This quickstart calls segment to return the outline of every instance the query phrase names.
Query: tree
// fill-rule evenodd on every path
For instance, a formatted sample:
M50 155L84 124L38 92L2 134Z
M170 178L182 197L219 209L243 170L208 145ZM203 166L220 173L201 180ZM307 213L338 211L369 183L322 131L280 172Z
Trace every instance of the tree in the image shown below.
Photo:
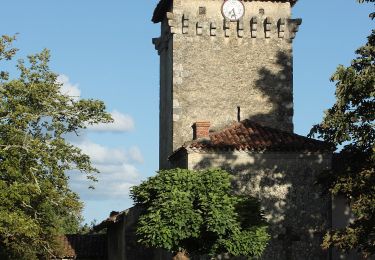
M265 248L269 239L267 228L260 211L259 203L254 199L232 195L230 180L230 175L223 170L215 169L196 171L181 169L159 171L157 175L131 189L131 195L136 205L143 207L144 211L139 220L137 234L141 243L149 247L162 248L180 255L200 255L204 254L213 255L226 252L235 256L242 255L252 257L260 256Z
M63 138L67 133L76 132L90 124L111 122L111 118L101 101L81 99L77 100L60 92L61 84L56 82L57 75L50 70L48 64L50 56L48 50L44 50L40 53L28 56L28 63L20 60L17 66L20 73L18 78L9 80L9 74L5 71L1 72L0 89L0 259L46 259L59 249L57 238L60 234L75 232L79 224L82 205L76 193L70 190L66 170L77 170L87 174L88 179L95 179L93 174L98 171L91 166L90 158ZM0 42L0 60L9 60L16 54L16 49L11 48L14 37L2 36Z
M373 30L366 45L356 51L357 56L348 67L339 66L330 80L336 82L336 103L326 112L322 123L314 126L311 131L310 135L317 136L324 140L342 148L335 157L332 171L322 174L320 181L333 196L340 195L346 196L355 219L345 228L332 230L327 233L322 246L326 248L333 246L345 251L356 249L367 256L375 254L375 157L374 153L375 149L375 63L375 30Z

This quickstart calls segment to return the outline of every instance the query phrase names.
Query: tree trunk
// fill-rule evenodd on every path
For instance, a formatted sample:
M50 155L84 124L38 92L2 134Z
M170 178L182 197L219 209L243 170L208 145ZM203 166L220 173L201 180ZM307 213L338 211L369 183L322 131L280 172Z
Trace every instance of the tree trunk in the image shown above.
M173 256L172 260L188 260L190 259L187 253L188 252L182 251L184 252L178 252Z

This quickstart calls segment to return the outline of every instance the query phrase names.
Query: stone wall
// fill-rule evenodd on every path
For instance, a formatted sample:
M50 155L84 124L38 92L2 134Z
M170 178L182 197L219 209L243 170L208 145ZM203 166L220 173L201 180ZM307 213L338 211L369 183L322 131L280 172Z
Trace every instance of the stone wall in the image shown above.
M160 108L159 121L159 169L168 168L168 163L167 158L173 151L172 142L173 144L173 124L172 115L173 111L172 109L173 105L172 103L173 97L172 74L173 59L172 54L173 45L172 36L170 33L167 21L163 21L161 27L161 37L158 39L152 39L157 49L160 56L160 103L159 110Z
M121 213L118 217L117 221L108 225L107 229L108 247L108 260L161 260L172 259L172 255L168 252L160 249L148 248L144 246L137 242L136 229L139 218L142 211L141 207L132 207Z
M293 131L292 43L301 20L290 19L290 3L253 1L245 3L245 14L242 20L235 22L224 21L221 12L222 1L208 0L174 0L172 8L162 23L161 37L153 40L160 55L160 64L161 68L160 85L160 168L169 168L167 157L185 142L192 139L193 133L191 126L194 122L202 120L211 122L212 130L219 129L237 119L251 119L262 124L289 131Z
M268 153L229 152L225 153L204 153L192 152L187 155L189 169L199 169L217 167L225 169L234 175L233 185L237 193L247 194L259 198L266 217L270 225L271 241L265 252L263 259L272 260L328 259L328 252L323 252L320 247L324 230L331 225L330 220L331 203L329 197L322 195L319 187L315 184L317 175L326 169L331 168L331 155L327 154Z

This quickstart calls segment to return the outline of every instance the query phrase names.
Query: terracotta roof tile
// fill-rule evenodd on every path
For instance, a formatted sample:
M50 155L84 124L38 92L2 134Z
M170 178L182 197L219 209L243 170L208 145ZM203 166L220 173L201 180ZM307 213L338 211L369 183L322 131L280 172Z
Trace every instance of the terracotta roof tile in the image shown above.
M78 258L103 259L107 259L107 243L105 234L90 234L84 235L75 234L71 235L66 235L59 238L62 242L63 250L62 255L59 255L59 257L66 258L74 258L74 259Z
M262 151L292 151L301 152L305 151L310 152L334 151L332 146L324 142L302 136L296 134L275 129L263 126L249 120L244 120L233 125L223 130L211 133L209 136L209 140L205 139L204 140L200 139L187 143L182 147L203 150L239 150Z
M173 1L174 0L160 0L155 9L153 14L152 21L152 22L157 23L161 22L164 18L166 13L167 12L171 9ZM292 6L299 0L257 0L260 1L264 1L283 2L290 2ZM246 1L253 1L251 0L243 0Z

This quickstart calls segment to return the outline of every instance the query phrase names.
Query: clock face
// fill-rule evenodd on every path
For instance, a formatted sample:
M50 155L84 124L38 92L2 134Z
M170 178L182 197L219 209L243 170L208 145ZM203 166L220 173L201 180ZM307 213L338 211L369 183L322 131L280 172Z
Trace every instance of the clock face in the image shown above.
M242 17L244 14L244 6L241 1L237 0L227 0L223 3L222 8L222 13L225 18L231 21L237 21L242 18Z

